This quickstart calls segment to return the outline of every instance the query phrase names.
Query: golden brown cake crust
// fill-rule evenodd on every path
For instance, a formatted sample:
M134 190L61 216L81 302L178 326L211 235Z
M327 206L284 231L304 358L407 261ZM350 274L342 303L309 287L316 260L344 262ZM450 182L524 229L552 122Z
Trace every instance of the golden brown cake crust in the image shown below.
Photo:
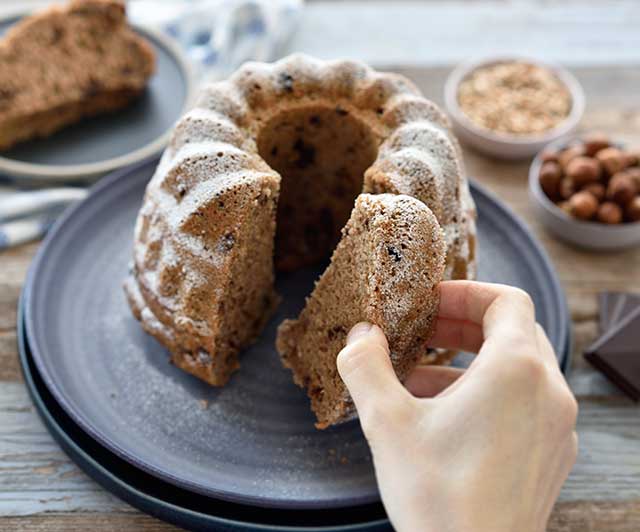
M5 149L23 140L49 134L84 117L115 110L126 105L143 90L155 67L154 53L150 45L126 25L124 5L116 0L76 0L62 6L53 6L22 20L9 30L0 42L0 149Z
M146 329L168 347L176 364L212 384L221 385L238 366L238 353L258 335L268 312L274 305L274 262L280 269L295 269L328 257L341 236L341 229L349 218L376 211L383 200L360 194L359 207L352 213L354 202L361 192L381 194L388 208L408 205L419 226L437 227L443 243L443 270L436 280L473 277L475 212L461 160L460 150L443 113L402 76L377 72L356 61L322 61L296 54L272 64L247 63L228 80L209 85L202 92L194 108L179 121L158 168L148 187L135 230L133 270L126 287L135 314ZM353 305L351 315L374 320L393 336L395 366L402 374L425 349L410 343L427 338L429 326L404 329L400 321L410 316L430 316L434 299L395 298L388 293L371 300L371 305ZM348 398L340 397L332 414L321 414L324 424L348 418ZM383 300L389 309L399 300L414 302L401 313L387 314L373 304ZM334 359L347 331L335 329L330 349ZM283 338L305 337L297 331L281 336L286 354L293 348ZM440 239L426 246L440 257ZM401 220L384 234L401 234ZM372 258L363 251L360 262L370 266ZM373 292L353 286L360 295L369 297ZM335 375L335 365L326 367L327 374ZM322 312L307 312L306 316L323 317ZM294 367L290 353L285 363ZM298 383L307 384L296 372ZM427 259L416 257L416 265ZM403 200L396 205L394 195Z

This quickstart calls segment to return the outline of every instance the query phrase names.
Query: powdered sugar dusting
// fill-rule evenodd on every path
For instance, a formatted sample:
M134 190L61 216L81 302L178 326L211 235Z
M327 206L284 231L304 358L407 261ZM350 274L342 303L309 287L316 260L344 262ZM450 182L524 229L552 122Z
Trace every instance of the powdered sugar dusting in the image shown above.
M375 221L382 228L388 226L390 213L397 218L397 232L388 232L375 251L380 261L371 273L371 282L377 282L388 304L386 311L389 322L398 321L421 303L416 292L398 289L411 283L433 286L443 277L452 278L457 264L469 263L473 233L473 206L465 187L457 144L447 129L447 119L435 105L420 97L412 83L400 76L375 72L362 63L346 61L325 62L298 54L272 64L248 63L228 81L215 83L204 89L195 108L182 118L148 188L137 224L134 257L138 281L144 289L142 321L160 339L172 337L171 349L182 349L177 330L192 330L203 336L214 333L205 324L218 319L212 308L210 320L197 319L185 312L186 302L198 298L224 299L220 283L229 265L225 231L240 224L241 214L260 205L249 205L247 198L261 198L267 203L276 194L280 177L257 155L255 139L264 123L282 110L320 104L338 112L355 113L382 142L376 162L370 170L396 183L395 193L405 193L416 198L402 196L362 199L362 207L380 211ZM435 278L431 273L439 271L440 244L444 238L448 252L446 271ZM381 260L385 255L398 263L389 266ZM420 256L414 248L434 255Z

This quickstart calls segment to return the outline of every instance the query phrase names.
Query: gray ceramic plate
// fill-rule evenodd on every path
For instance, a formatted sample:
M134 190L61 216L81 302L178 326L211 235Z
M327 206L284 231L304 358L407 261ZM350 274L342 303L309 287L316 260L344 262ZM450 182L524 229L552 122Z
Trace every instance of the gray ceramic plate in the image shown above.
M265 532L269 531L310 532L382 532L392 530L380 503L339 509L315 510L295 510L261 509L218 500L183 490L148 474L115 455L91 438L69 417L52 396L35 368L23 325L23 311L18 312L18 348L25 383L38 412L49 431L65 452L92 478L102 486L133 506L160 519L190 530L223 530L229 532Z
M92 179L118 168L141 161L161 151L166 144L174 123L184 112L193 98L195 84L187 61L177 45L168 37L152 30L135 27L137 31L151 43L156 53L156 71L142 96L126 108L115 113L90 118L63 129L46 138L24 142L7 151L0 152L0 176L40 182L69 181ZM0 21L0 36L20 18L13 16Z
M153 162L123 171L97 184L89 198L66 214L47 237L30 269L25 312L27 331L35 362L47 386L75 422L108 449L140 468L168 482L221 499L261 506L284 508L334 508L368 503L379 499L369 451L356 421L325 431L316 431L305 393L292 383L290 374L282 368L274 348L275 328L282 319L296 314L320 269L299 272L278 280L278 289L285 299L259 342L242 355L242 368L223 389L215 389L169 365L166 350L144 332L129 311L121 287L131 255L132 229L146 183L156 167ZM545 254L520 222L491 196L474 186L474 194L479 210L480 278L516 285L528 290L537 304L539 319L559 354L566 353L568 320L562 292Z

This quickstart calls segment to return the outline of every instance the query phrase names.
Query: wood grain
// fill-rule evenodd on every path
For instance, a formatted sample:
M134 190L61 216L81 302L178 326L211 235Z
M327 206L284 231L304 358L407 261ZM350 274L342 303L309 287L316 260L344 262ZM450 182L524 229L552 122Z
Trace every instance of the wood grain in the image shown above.
M557 504L551 516L547 532L637 532L640 528L640 498L626 502L595 502L583 501Z
M89 529L93 532L130 531L145 532L173 532L181 529L160 521L150 516L138 513L124 513L114 512L107 514L83 513L55 513L33 516L4 518L0 523L7 530L19 530L23 532L85 532ZM548 532L637 532L640 528L640 499L628 503L606 502L585 502L563 503L556 506L549 522Z
M2 530L19 530L23 532L85 532L89 530L96 532L131 531L146 532L167 532L180 530L179 528L140 513L124 513L114 512L109 514L91 513L52 513L40 515L20 517L6 517L1 520ZM637 532L640 528L640 499L629 503L609 502L586 502L564 503L557 505L552 514L547 532Z
M153 517L140 513L127 513L113 512L108 514L92 513L56 513L41 515L21 517L8 517L0 520L0 530L19 530L23 532L85 532L89 531L94 532L132 531L141 532L165 532L182 530L180 528L158 520Z
M535 220L528 201L526 187L528 167L527 163L508 163L492 160L466 149L465 154L468 173L504 200L528 223L547 249L565 290L573 320L574 347L570 384L579 401L580 411L577 429L580 437L580 456L554 510L549 528L552 532L638 531L640 526L640 410L583 360L581 352L597 335L597 293L603 290L640 290L640 249L614 254L593 254L567 246L550 237ZM64 454L50 437L36 414L20 379L16 345L16 304L29 263L38 247L36 243L0 253L0 530L54 531L115 530L165 531L176 529L138 512L103 490L79 470ZM583 68L575 71L585 88L589 105L582 126L584 130L598 129L640 146L640 101L637 90L640 85L640 68ZM439 102L447 68L413 69L400 69L419 84L427 96Z

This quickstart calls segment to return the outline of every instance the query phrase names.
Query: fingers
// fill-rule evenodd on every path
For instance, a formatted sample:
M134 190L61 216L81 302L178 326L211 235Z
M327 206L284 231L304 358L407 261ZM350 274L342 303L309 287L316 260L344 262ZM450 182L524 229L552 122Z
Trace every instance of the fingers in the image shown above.
M468 281L447 281L439 283L440 303L438 317L446 318L475 323L484 327L490 326L498 319L505 319L510 317L525 318L530 321L534 319L534 310L530 297L521 289L506 285Z
M398 379L390 361L387 341L381 329L377 326L366 323L359 323L352 329L347 338L347 345L337 356L337 367L340 375L350 393L360 417L361 423L366 434L368 428L380 422L386 417L393 417L413 399Z
M462 350L470 352L478 352L483 343L483 332L481 326L472 322L440 317L436 321L435 331L433 336L429 342L429 347L457 350Z
M496 355L503 356L516 350L529 351L537 350L537 338L534 306L529 296L523 291L517 288L504 285L463 281L447 281L439 284L440 298L439 319L454 320L461 322L469 322L481 327L484 341L493 348L484 350L486 355ZM467 340L470 334L474 334L473 342L477 345L477 333L470 333L468 326L464 326L468 336L457 339Z
M460 378L464 373L463 369L439 366L417 366L404 383L407 390L415 396L421 398L428 398L437 396Z
M438 317L472 322L481 326L487 309L490 305L502 292L503 285L468 281L444 281L438 285L440 300L439 310Z

